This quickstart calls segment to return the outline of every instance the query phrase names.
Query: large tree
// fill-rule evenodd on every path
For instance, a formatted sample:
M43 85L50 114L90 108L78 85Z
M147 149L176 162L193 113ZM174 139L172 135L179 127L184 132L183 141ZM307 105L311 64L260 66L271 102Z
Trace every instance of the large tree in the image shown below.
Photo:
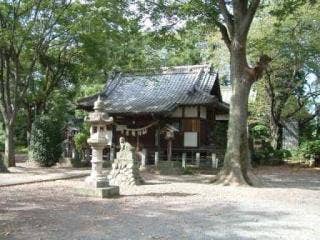
M230 104L230 115L229 119L227 148L223 168L219 174L217 182L227 185L232 184L241 185L254 184L250 176L250 155L248 143L247 125L248 109L248 100L249 94L252 84L261 77L271 59L267 55L262 55L255 65L249 65L247 58L247 43L248 35L252 21L260 4L259 0L246 1L240 0L226 1L221 0L217 1L190 1L192 11L199 11L198 15L219 28L222 38L228 49L230 54L230 76L232 84L232 96Z
M230 53L230 79L232 83L232 96L230 106L230 114L228 130L228 138L227 149L224 161L224 165L219 175L217 182L227 185L231 184L242 185L251 185L255 182L250 178L251 173L250 155L248 145L247 123L248 111L248 100L249 94L252 84L261 78L271 60L269 56L262 54L254 61L250 63L247 58L247 50L248 36L251 25L258 9L261 5L261 0L211 0L207 1L201 0L177 1L146 1L140 1L143 8L151 9L150 19L154 20L158 26L154 28L159 30L159 23L165 23L163 29L170 25L172 30L178 27L179 17L185 17L186 21L194 21L199 23L203 23L209 26L218 28L222 36L222 38ZM305 2L301 0L284 1L279 0L277 9L273 12L279 16L287 14ZM165 17L167 21L162 21Z
M22 101L29 95L35 82L45 78L41 77L45 74L39 70L41 68L48 72L46 79L51 78L54 74L55 70L51 70L57 65L50 64L48 53L57 42L64 38L65 31L60 31L61 21L66 20L66 10L70 7L71 1L63 1L35 0L31 1L21 0L5 0L0 3L0 29L1 33L0 38L0 108L5 127L5 144L4 163L6 167L15 165L14 150L14 135L17 112L21 106Z
M275 17L271 15L268 10L274 6L270 6L263 11L264 13L253 26L253 30L250 39L250 56L256 56L262 51L275 57L269 67L262 81L256 87L258 94L264 109L258 110L255 105L256 115L259 115L260 121L267 120L266 124L270 125L271 140L271 144L274 149L280 149L282 144L281 130L286 127L286 122L293 120L297 121L302 128L320 113L319 99L320 91L316 86L319 75L320 40L319 35L313 33L319 31L320 27L319 21L314 21L320 17L319 13L320 5L318 2L313 4L306 4L296 8L294 13L289 15L280 22L277 22Z

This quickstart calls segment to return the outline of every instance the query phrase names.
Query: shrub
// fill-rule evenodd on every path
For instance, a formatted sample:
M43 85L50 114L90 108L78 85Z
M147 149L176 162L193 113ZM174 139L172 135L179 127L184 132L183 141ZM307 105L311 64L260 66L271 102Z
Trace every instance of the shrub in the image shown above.
M252 159L253 163L263 165L278 165L283 163L283 160L288 158L292 156L291 152L288 150L283 149L275 150L274 151L271 147L269 148L265 148L260 150L254 151L252 155Z
M90 148L87 142L87 139L90 137L89 126L88 124L84 124L81 129L74 137L75 146L78 154L77 153L78 160L85 160L85 155L86 149Z
M41 116L34 121L32 128L31 135L29 152L29 156L30 160L37 162L41 166L49 167L53 165L58 162L61 155L63 151L62 148L63 135L62 128L62 121L49 116Z
M286 159L292 157L292 155L290 151L285 149L280 149L278 150L274 150L273 152L273 156L276 158L281 160Z
M302 158L309 159L313 156L319 156L320 154L320 140L316 140L314 141L308 141L304 142L299 146L298 153Z
M90 136L86 133L84 132L80 132L78 133L74 136L74 140L76 148L78 151L82 151L84 149L88 147L87 140L89 137Z
M264 125L260 124L258 124L256 125L250 129L251 136L255 139L263 139L263 140L268 138L270 136L269 129L269 128Z

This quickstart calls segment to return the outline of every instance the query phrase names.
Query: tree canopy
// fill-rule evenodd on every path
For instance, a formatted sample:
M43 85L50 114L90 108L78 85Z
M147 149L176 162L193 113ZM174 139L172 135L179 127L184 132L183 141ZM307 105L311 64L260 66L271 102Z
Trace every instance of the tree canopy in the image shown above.
M250 123L259 121L270 128L274 148L279 148L280 129L284 127L287 120L294 119L305 127L319 117L319 33L319 3L311 0L284 0L270 1L250 0L246 1L234 0L230 1L222 0L153 1L105 0L86 1L58 0L4 0L0 4L0 107L5 136L5 147L4 162L6 166L14 166L14 143L28 144L31 137L33 123L42 115L49 115L64 108L63 120L66 124L75 114L74 103L77 99L91 94L102 88L105 81L117 71L128 71L166 66L208 63L213 64L220 73L223 83L232 85L233 95L230 107L229 136L227 152L220 180L228 185L229 178L241 184L252 184L250 177L250 154L248 144L247 127L248 109ZM248 106L250 90L252 86L257 93L256 102Z

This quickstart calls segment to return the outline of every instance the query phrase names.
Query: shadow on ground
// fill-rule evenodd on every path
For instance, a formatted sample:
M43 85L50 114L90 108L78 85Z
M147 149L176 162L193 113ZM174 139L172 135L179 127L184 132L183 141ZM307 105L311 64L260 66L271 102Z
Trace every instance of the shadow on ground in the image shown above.
M301 227L292 227L284 224L283 218L287 217L289 213L281 211L255 211L243 210L237 205L222 206L218 204L212 204L205 207L193 206L184 207L179 204L166 203L162 205L143 202L133 205L122 206L114 201L100 201L94 202L83 199L82 202L79 198L75 207L68 203L68 199L51 201L47 198L45 202L18 203L10 204L6 210L1 210L0 226L5 226L5 232L9 234L3 239L46 239L50 240L77 239L86 239L90 240L107 239L214 239L222 240L237 239L276 239L273 233L291 231L297 232L301 231ZM166 193L171 197L185 197L188 195L176 193ZM151 197L158 197L158 194L150 193ZM139 198L140 194L131 197Z
M320 190L320 168L306 168L286 166L280 166L278 167L267 167L261 168L256 171L258 176L262 179L265 184L265 187L278 188L292 188L314 190Z
M96 240L119 239L180 239L222 240L237 239L317 239L320 233L319 226L320 222L318 205L319 191L308 191L319 189L319 171L283 169L279 171L273 168L259 170L260 175L271 185L265 189L220 187L201 183L202 178L198 176L173 176L168 177L147 175L146 178L153 183L137 187L130 192L124 192L122 197L115 199L97 199L84 197L77 194L74 188L84 182L82 179L67 181L61 181L39 184L2 188L0 200L0 238L7 239L40 239L53 240L76 239ZM290 188L299 188L298 192Z

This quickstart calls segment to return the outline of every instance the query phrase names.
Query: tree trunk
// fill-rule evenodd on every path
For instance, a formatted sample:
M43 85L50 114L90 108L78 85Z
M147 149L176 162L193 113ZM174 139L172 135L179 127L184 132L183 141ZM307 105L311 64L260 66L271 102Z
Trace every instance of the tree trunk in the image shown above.
M281 128L282 128L281 124L274 120L272 116L271 117L270 123L271 137L271 145L274 150L282 148L281 147L282 143L281 132Z
M248 176L248 172L251 168L250 159L250 155L248 139L247 125L248 105L248 101L251 84L251 80L245 71L246 69L245 50L231 53L231 69L232 91L232 96L230 104L230 108L228 130L227 148L223 167L220 173L219 172L217 183L225 185L251 185L252 183Z
M254 67L249 67L246 56L247 37L253 19L260 4L260 0L244 1L239 0L225 1L217 1L217 6L220 14L223 20L216 23L220 30L223 39L230 52L230 71L231 75L230 79L232 83L232 96L230 106L228 130L228 137L227 146L223 169L218 176L217 182L226 185L253 185L253 180L256 180L255 184L259 181L251 174L251 159L249 150L247 126L248 102L249 94L252 83L258 80L262 75L271 60L267 55L261 55L259 60Z
M227 148L223 168L220 174L219 183L227 184L246 185L251 183L247 174L248 168L249 168L250 158L248 139L247 132L247 111L248 93L250 89L246 84L240 82L236 82L233 85L233 96L231 100L230 107L230 112L228 130L228 135Z
M3 157L1 154L0 159L0 173L7 172L8 172L8 170L3 161Z
M5 146L4 161L4 165L7 167L11 167L15 166L15 153L14 134L14 123L8 123L6 124L5 125Z
M27 107L27 140L28 148L30 144L31 134L33 120L32 111L32 107L29 105L27 105L26 109Z

